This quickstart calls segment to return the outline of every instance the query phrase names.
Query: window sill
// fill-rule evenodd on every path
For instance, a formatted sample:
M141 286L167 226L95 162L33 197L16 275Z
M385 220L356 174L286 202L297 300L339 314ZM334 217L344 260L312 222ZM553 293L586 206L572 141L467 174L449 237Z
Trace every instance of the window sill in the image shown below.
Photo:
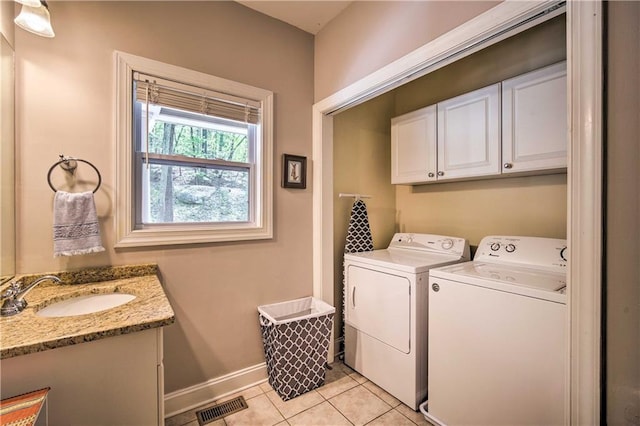
M199 227L195 226L186 228L182 227L179 229L146 229L134 230L121 237L118 242L113 246L116 248L126 248L158 246L194 244L269 239L273 238L273 233L271 228L265 227L257 227L250 225L244 228L236 226L232 228L223 229L219 228L215 229Z

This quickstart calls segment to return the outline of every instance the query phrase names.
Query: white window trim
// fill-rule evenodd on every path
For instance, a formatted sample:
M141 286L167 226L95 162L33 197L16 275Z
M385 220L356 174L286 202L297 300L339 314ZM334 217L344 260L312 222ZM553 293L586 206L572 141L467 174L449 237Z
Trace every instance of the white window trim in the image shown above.
M115 203L116 248L235 241L266 239L273 238L273 92L176 66L117 51L114 54L116 70L115 82L116 100L116 195L119 202ZM134 188L133 164L134 148L132 140L132 122L133 70L145 73L158 75L178 81L187 81L199 86L259 101L262 105L262 118L261 122L262 144L256 159L257 187L255 193L257 207L255 220L250 223L206 224L185 224L167 225L151 229L135 229L134 211L135 205L133 198Z

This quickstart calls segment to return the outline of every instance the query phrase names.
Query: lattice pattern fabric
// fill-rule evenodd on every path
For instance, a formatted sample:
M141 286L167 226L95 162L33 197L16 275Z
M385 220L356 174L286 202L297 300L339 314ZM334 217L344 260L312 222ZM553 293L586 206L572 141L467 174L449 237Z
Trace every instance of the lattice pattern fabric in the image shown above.
M352 253L369 251L373 250L373 245L371 232L368 217L366 205L362 200L356 200L352 208L350 220L347 232L345 247L345 253ZM342 312L343 323L342 324L342 335L343 339L345 335L345 329L344 320L346 316L346 274L343 266L343 289ZM342 341L338 352L344 352L344 341Z
M353 204L346 240L345 249L345 253L353 253L373 250L372 236L368 219L367 209L365 204L362 200L358 200Z
M260 314L260 323L269 380L270 384L285 402L289 400L323 385L325 380L325 364L327 359L329 344L329 338L333 324L333 313L327 315L279 324L274 324Z

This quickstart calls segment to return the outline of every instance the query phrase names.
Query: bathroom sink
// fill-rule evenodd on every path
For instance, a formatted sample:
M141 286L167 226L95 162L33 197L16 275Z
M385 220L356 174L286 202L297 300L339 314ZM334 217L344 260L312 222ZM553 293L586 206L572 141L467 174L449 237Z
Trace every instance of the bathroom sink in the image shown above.
M81 315L99 312L120 306L133 300L136 296L124 293L109 293L105 294L93 294L78 296L51 304L36 312L36 316L47 317L64 317Z

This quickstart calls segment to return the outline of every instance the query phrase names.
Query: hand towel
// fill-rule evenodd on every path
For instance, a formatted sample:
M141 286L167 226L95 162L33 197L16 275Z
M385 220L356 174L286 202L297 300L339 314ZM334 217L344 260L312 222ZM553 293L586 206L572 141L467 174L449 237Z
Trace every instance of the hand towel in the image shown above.
M354 203L352 209L347 234L344 253L352 253L368 251L373 251L372 237L368 217L366 205L362 200L358 199ZM342 326L342 340L339 349L340 353L344 351L344 347L345 327L344 318L346 318L346 275L343 265L343 291L342 314L343 321Z
M62 191L57 191L54 198L53 221L54 257L79 255L104 251L101 240L98 220L93 193L89 191L80 193L70 193Z

